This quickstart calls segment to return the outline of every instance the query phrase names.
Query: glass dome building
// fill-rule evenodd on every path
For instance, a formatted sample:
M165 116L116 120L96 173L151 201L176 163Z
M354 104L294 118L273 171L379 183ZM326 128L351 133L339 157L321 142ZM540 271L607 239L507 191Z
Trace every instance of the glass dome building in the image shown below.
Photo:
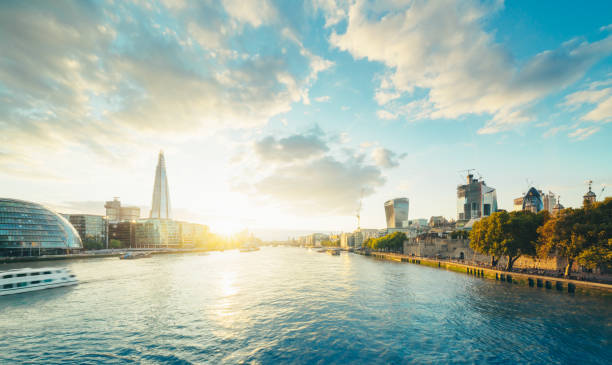
M61 254L71 250L80 250L82 246L81 238L73 226L62 216L39 204L30 202L13 199L0 198L0 256L25 256L47 254Z

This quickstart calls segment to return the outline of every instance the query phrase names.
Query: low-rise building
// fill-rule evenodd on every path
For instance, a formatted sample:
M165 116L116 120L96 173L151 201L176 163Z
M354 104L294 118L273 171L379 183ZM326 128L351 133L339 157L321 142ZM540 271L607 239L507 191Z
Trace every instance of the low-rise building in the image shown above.
M143 219L135 222L134 241L136 247L157 248L178 248L180 245L180 239L179 226L178 222L168 219Z
M209 227L205 225L201 224L185 222L178 222L179 228L180 246L184 248L190 248L201 247L205 246L208 242L209 234Z
M84 245L87 246L87 242L94 242L98 244L105 244L107 233L106 221L105 217L99 215L85 214L63 214L78 232Z

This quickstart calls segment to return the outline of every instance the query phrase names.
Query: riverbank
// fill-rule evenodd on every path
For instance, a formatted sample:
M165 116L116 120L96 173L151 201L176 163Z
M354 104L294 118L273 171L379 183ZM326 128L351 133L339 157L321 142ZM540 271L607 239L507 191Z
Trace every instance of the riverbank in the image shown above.
M129 252L146 252L154 255L167 254L192 253L199 253L213 251L208 249L165 249L161 250L147 249L111 249L107 250L91 251L75 254L55 255L29 256L15 257L0 257L0 264L16 263L23 262L39 262L46 261L67 260L90 259L95 258L118 257L124 253Z
M356 253L373 257L379 259L416 264L453 271L488 279L504 282L510 284L525 285L535 289L554 290L571 294L598 295L612 296L612 285L602 283L583 281L530 274L504 271L447 261L416 257L393 253L371 252L368 254L356 251Z

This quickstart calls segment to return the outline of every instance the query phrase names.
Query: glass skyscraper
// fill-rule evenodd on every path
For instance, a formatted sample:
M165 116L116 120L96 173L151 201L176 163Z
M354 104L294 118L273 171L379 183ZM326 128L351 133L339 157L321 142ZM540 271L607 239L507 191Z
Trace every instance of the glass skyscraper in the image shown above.
M404 228L408 226L409 202L408 198L397 198L385 202L384 204L387 226L387 228Z
M530 211L536 213L544 209L544 204L540 192L536 188L532 187L523 198L522 209L524 211Z
M150 218L165 219L171 219L171 209L169 192L164 155L161 150L158 157L158 163L156 169L152 201L152 207L150 213Z

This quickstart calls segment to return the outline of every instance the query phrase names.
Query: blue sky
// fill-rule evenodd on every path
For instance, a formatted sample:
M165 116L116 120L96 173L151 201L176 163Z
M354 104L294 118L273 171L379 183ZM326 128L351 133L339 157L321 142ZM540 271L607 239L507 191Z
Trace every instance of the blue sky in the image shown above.
M498 192L499 206L506 209L531 186L560 195L564 206L578 206L586 189L585 179L593 179L597 194L603 184L612 184L612 130L612 4L606 1L575 2L493 1L332 1L151 1L36 2L4 1L0 6L0 151L0 190L3 196L43 202L61 211L103 213L102 202L118 195L125 203L143 206L143 215L150 204L157 151L165 150L175 218L211 224L212 229L224 233L241 229L354 230L355 214L363 191L362 227L384 227L383 201L402 195L411 199L410 218L442 215L455 219L455 187L463 181L461 170L474 169Z

